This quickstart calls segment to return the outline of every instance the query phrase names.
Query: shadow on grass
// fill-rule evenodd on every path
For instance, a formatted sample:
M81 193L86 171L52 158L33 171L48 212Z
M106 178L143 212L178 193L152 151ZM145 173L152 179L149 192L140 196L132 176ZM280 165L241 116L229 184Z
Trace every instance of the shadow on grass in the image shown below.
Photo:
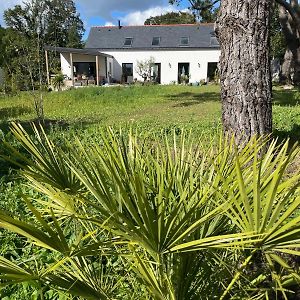
M273 90L273 104L280 106L295 106L299 104L300 104L300 90L296 90L294 89L292 90Z
M278 138L281 143L282 140L282 142L289 138L290 140L290 144L293 145L297 142L299 143L300 141L300 125L296 124L294 124L291 130L287 131L274 130L273 132L273 136L276 138Z
M11 107L1 108L0 111L0 120L5 120L7 119L19 117L19 116L24 114L28 114L32 112L32 109L28 107L17 106L15 107Z
M70 129L71 127L76 129L77 128L83 128L83 129L93 124L95 124L99 122L96 120L87 120L83 119L81 120L77 120L73 122L69 122L65 120L61 119L48 119L42 120L38 119L34 119L26 121L15 120L11 121L3 120L3 118L1 122L0 120L0 129L4 135L5 135L10 132L10 129L12 122L19 124L30 134L33 134L33 125L35 125L38 129L41 124L46 134L47 133L54 129L62 130L62 131Z
M200 104L202 103L211 102L219 102L220 100L220 95L219 93L211 92L207 92L201 93L201 91L193 93L191 92L186 92L178 94L171 95L167 95L166 98L177 103L172 106L175 107L187 107Z

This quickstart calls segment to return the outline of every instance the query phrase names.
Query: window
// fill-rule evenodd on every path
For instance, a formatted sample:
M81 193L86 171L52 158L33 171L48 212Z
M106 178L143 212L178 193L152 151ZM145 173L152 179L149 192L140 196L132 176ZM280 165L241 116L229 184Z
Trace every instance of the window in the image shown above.
M189 45L189 37L182 37L181 36L180 45L184 46Z
M160 42L161 38L159 37L153 37L152 44L152 46L159 46L160 44Z
M124 46L130 47L131 45L132 47L133 39L133 38L125 38Z

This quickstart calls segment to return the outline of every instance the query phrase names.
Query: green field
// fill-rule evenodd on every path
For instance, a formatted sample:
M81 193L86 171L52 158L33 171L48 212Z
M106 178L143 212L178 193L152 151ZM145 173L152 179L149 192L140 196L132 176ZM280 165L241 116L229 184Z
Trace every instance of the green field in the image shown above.
M154 132L178 130L183 128L192 129L194 133L215 134L220 128L221 107L219 98L219 87L211 85L198 87L182 86L138 86L101 88L87 88L56 93L48 93L43 95L46 126L51 125L55 128L92 130L100 126L110 126L123 127L127 125L137 128L142 132L154 131ZM274 133L282 138L289 136L296 140L300 137L299 129L300 123L300 94L295 90L287 91L277 88L274 91ZM33 94L24 92L14 96L0 96L0 129L6 134L9 122L18 120L26 125L36 118L33 102Z

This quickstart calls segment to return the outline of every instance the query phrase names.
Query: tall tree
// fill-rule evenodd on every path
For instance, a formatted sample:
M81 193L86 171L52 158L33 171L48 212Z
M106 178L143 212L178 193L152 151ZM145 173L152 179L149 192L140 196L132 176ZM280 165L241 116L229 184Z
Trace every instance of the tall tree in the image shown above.
M222 110L222 118L224 131L234 134L239 142L247 140L252 136L257 134L260 135L269 134L272 130L272 110L271 99L272 89L270 69L270 28L272 5L272 1L268 0L221 0L219 15L216 24L216 30L220 43L221 50L220 65L221 90ZM208 9L213 7L219 1L193 0L189 0L190 4L194 4L201 9Z
M220 15L217 22L217 33L220 43L221 48L220 67L222 109L222 119L225 132L231 132L235 134L239 140L252 136L256 134L262 135L270 133L272 129L271 83L270 68L270 26L272 3L268 0L221 0Z
M281 5L279 11L279 17L282 28L284 34L287 47L284 57L284 61L282 67L282 80L288 83L293 83L296 85L300 85L300 5L298 0L291 0L287 1L279 0L278 1ZM291 76L293 72L293 81Z
M199 20L200 22L204 23L208 23L215 22L216 20L219 7L215 5L219 2L219 0L215 1L216 0L188 0L189 6L190 7L188 7ZM183 0L169 0L170 5L171 4L178 4Z
M48 14L47 19L47 29L45 35L45 39L47 43L55 46L79 48L83 47L82 38L84 31L83 23L79 15L76 10L76 6L72 0L45 0L46 5Z
M158 16L148 18L144 23L144 25L161 25L166 24L164 25L171 24L191 24L196 23L196 18L193 14L185 12L171 12Z
M271 27L271 33L270 31L271 37L271 54L272 58L279 59L280 62L282 62L285 54L286 47L287 47L281 25L279 17L279 6L274 1L274 8L272 12Z
M8 53L10 69L10 76L16 78L20 81L20 88L27 89L28 86L45 79L44 45L49 45L65 47L82 47L82 38L84 31L83 24L72 0L65 0L61 1L55 0L28 0L22 6L18 5L11 9L6 10L4 14L4 19L9 30L8 39L11 46L7 49ZM53 68L57 68L59 63L58 58L51 60L53 64ZM32 68L27 65L33 64ZM27 58L30 57L30 62Z

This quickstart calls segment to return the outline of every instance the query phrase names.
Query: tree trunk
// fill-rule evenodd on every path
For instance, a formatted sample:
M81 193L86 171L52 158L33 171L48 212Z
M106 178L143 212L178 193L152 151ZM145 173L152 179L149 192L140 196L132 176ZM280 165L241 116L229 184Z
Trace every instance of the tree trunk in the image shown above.
M284 58L281 69L280 82L286 84L292 84L291 73L292 70L293 56L292 52L287 48L285 53Z
M290 0L290 4L294 9L295 13L293 17L289 13L283 6L279 6L279 18L283 33L286 41L287 47L282 68L282 82L289 84L300 85L300 38L299 40L300 32L300 28L297 27L300 22L300 15L296 12L299 11L299 6L298 1Z
M294 60L293 69L294 67L293 81L294 85L299 86L300 86L300 48L298 45L298 47L293 55L294 59ZM299 37L298 39L298 44L299 42Z
M221 47L220 70L221 84L222 118L225 133L234 134L238 142L247 141L252 135L263 135L271 133L272 129L272 88L270 66L270 41L269 37L270 33L270 25L272 1L268 0L221 0L220 14L216 25L217 33Z

